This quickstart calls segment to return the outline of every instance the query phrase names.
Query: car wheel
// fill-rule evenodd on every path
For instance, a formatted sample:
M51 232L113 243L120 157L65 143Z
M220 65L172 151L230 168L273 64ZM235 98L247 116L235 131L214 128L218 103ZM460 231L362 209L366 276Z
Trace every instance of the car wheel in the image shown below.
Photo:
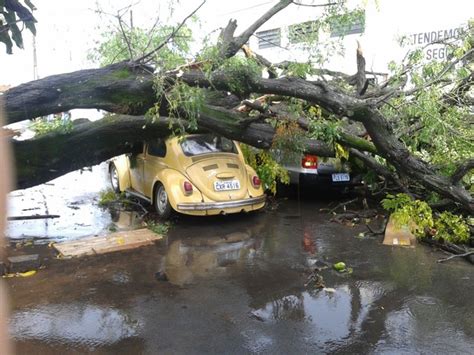
M114 192L118 193L122 192L120 190L118 173L116 167L113 165L112 164L109 170L109 174L111 186L114 191Z
M169 202L168 196L166 191L163 185L159 184L155 190L154 201L154 206L156 211L161 218L166 219L170 216L172 212L172 208Z

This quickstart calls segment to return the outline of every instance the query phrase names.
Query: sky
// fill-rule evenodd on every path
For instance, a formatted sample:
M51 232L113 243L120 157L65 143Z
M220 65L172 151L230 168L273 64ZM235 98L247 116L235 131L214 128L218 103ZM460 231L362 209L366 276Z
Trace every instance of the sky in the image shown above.
M202 0L175 0L175 12L169 13L169 2L160 0L84 0L76 1L54 0L32 0L37 9L34 14L38 22L36 40L38 73L40 77L82 69L96 67L96 64L87 60L87 54L101 32L117 24L117 20L111 15L100 15L95 12L99 8L109 14L115 14L129 4L133 4L133 25L150 28L158 16L163 23L178 23L200 4ZM33 80L33 36L27 31L23 31L25 49L13 48L13 55L7 55L0 44L0 85L14 85ZM193 24L195 34L202 34L214 25L218 27L224 23L220 19L228 17L240 9L248 7L265 10L265 4L267 8L277 1L262 0L252 1L243 0L244 6L234 1L207 0L206 4L201 8L198 14L203 19L200 24ZM130 21L127 15L125 20Z
M86 0L75 1L55 0L32 0L37 8L34 14L38 21L36 41L38 73L40 77L93 67L98 65L87 60L87 54L101 32L117 23L112 15L97 14L95 10L100 7L104 12L113 14L131 3L133 4L133 20L135 26L149 27L158 17L162 23L178 23L188 14L200 4L202 0L174 0L176 10L170 14L168 1L158 0ZM445 2L428 0L360 0L373 8L378 3L380 35L387 33L387 28L395 30L401 26L408 28L414 33L428 29L445 28L464 21L468 16L474 17L474 0L450 0L449 5ZM231 17L239 19L240 30L256 19L278 0L241 0L237 1L221 0L208 0L198 13L201 22L193 24L193 36L203 36L214 29L224 26ZM0 44L0 85L17 85L34 79L33 72L33 37L25 30L24 35L25 49L14 48L14 55L7 55ZM291 5L271 21L277 24L303 16L307 9ZM384 38L380 37L376 40L385 48L393 45L384 43ZM325 0L301 0L307 3L320 3ZM375 53L377 46L370 44Z

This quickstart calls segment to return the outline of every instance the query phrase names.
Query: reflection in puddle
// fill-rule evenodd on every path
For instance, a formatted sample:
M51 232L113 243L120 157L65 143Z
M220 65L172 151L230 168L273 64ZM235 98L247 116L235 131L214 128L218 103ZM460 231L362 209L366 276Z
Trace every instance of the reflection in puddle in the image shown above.
M126 338L137 336L141 327L139 322L130 318L130 316L116 309L110 308L103 308L94 305L74 304L59 304L43 306L38 308L25 310L14 313L10 320L10 331L13 337L18 340L44 340L66 344L75 344L90 347L112 344Z
M318 291L313 294L306 292L296 295L286 296L268 303L261 309L254 312L266 321L275 322L285 320L311 322L313 331L317 337L318 341L325 341L342 339L349 334L351 307L351 295L347 287L339 287L334 294L330 294L323 291Z
M309 336L318 342L325 343L329 342L333 344L341 342L348 337L359 332L362 324L366 319L371 306L382 294L378 292L382 286L378 283L364 283L355 288L350 284L337 287L334 292L327 292L320 290L305 291L298 294L288 295L269 302L251 313L270 323L275 324L283 321L300 322L311 324Z
M135 211L129 211L117 210L111 209L110 211L111 217L113 224L117 230L128 230L135 229L139 228L143 226L143 213L139 213Z
M221 271L225 271L226 267L235 263L251 259L255 254L255 250L259 248L260 242L252 238L249 233L243 232L237 232L228 234L223 237L197 238L190 240L176 240L171 243L169 247L165 258L164 269L169 280L173 284L181 286L192 282L197 277L203 277Z

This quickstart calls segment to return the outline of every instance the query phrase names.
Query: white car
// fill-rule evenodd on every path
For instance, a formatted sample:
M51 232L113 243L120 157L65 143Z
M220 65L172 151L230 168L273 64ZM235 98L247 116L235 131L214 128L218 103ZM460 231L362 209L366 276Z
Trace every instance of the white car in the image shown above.
M290 184L299 184L314 185L334 187L347 187L354 184L354 180L351 175L349 165L340 161L340 159L334 158L322 158L315 155L304 154L299 158L294 156L290 159L284 159L281 161L281 165L288 170L290 177Z

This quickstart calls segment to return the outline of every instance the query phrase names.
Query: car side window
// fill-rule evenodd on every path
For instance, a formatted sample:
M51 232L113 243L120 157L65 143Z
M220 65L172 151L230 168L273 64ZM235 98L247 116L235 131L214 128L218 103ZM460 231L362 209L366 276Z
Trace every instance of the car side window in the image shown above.
M136 156L137 155L143 153L143 142L136 142L132 144L131 154Z
M148 143L148 153L149 155L162 158L166 156L166 145L164 140L162 139L158 139L156 140Z

